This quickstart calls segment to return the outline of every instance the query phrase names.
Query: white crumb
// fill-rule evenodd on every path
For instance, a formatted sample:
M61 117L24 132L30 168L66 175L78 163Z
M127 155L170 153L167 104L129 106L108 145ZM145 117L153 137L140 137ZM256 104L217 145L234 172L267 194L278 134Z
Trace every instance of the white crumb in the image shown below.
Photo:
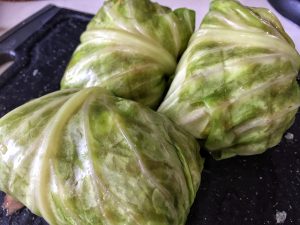
M33 76L36 76L38 73L39 72L38 69L35 69L33 72Z
M277 211L276 214L276 220L277 224L283 224L285 221L287 217L287 213L285 211L279 212L281 211Z
M284 137L288 140L293 140L294 138L294 134L289 132L287 133L286 133Z

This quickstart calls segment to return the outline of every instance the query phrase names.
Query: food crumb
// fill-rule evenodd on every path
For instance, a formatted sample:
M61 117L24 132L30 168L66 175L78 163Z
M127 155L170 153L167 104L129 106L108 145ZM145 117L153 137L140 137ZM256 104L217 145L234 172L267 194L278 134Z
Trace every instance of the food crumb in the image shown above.
M39 72L38 69L35 69L33 72L33 76L36 76L38 73Z
M287 213L285 211L279 212L281 211L277 211L276 214L276 220L277 224L283 224L285 221L287 217Z
M293 140L294 138L294 134L289 132L287 133L286 133L284 137L288 140Z

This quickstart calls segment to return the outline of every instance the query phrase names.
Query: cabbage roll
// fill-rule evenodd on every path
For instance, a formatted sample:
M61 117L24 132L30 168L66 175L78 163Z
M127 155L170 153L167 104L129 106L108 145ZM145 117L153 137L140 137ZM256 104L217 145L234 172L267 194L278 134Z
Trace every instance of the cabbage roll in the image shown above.
M212 0L208 14L205 17L199 29L192 37L188 47L179 64L175 77L167 94L158 111L163 113L196 137L204 140L205 146L217 160L239 155L249 155L258 154L279 143L285 131L292 125L300 103L300 95L299 86L296 80L300 65L300 58L292 41L284 30L278 19L268 9L246 7L233 0Z
M168 118L154 111L135 102L116 97L99 87L92 87L80 91L72 89L61 90L32 101L12 111L0 119L0 189L15 198L26 206L34 213L45 218L50 225L126 225L142 224L147 225L184 225L185 221L198 189L203 162L199 153L199 146L195 138L172 123Z
M186 48L188 42L194 30L195 22L195 15L194 11L183 8L177 9L173 11L168 8L152 2L148 0L109 0L104 2L103 6L88 25L86 30L81 37L81 43L75 51L67 68L61 83L61 89L72 88L82 88L96 86L104 87L109 90L117 96L137 101L145 105L155 108L162 99L164 93L170 76L174 74L178 59Z

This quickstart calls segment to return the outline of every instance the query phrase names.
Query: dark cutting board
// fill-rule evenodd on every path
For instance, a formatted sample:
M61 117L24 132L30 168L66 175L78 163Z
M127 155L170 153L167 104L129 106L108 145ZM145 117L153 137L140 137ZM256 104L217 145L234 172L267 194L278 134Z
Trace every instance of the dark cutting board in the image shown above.
M300 114L297 114L296 124L288 131L294 135L293 141L283 138L279 145L263 154L249 157L238 157L221 161L215 161L206 152L201 153L206 156L205 168L202 175L202 183L186 225L261 225L276 224L286 215L285 225L289 224L300 225ZM73 51L78 44L80 35L84 30L92 15L90 15L52 6L48 6L0 39L0 64L14 58L14 65L0 76L0 117L11 110L31 99L59 89L60 80ZM30 213L28 209L24 208L10 217L6 216L4 211L0 209L0 225L47 225L44 220ZM4 193L0 193L0 205L3 201Z

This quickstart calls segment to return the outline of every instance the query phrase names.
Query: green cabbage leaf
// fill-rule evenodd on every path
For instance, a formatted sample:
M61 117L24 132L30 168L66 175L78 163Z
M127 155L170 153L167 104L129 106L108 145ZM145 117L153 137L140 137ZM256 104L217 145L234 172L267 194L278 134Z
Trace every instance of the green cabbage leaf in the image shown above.
M194 200L200 181L200 176L203 165L199 152L199 146L195 138L179 128L165 116L135 102L116 97L99 87L93 87L78 91L73 89L61 90L32 101L12 111L0 119L0 189L13 196L36 214L44 217L49 224L54 225L131 225L135 224L152 225L184 225L190 207Z
M152 2L148 0L109 0L104 2L103 6L88 25L86 30L81 37L81 43L76 49L66 70L61 83L61 88L81 88L95 86L100 86L108 89L118 96L137 101L151 107L156 107L161 100L165 91L170 76L174 74L179 56L183 53L194 30L195 22L195 15L194 11L183 8L177 9L173 11L168 8Z
M280 141L284 132L292 125L296 113L300 104L300 93L296 78L300 65L300 58L292 41L285 32L277 18L268 9L246 7L233 0L214 0L198 31L193 35L186 51L180 60L175 77L167 94L158 111L165 114L196 137L205 140L205 146L218 160L238 155L251 155L264 152L267 148L277 145Z

